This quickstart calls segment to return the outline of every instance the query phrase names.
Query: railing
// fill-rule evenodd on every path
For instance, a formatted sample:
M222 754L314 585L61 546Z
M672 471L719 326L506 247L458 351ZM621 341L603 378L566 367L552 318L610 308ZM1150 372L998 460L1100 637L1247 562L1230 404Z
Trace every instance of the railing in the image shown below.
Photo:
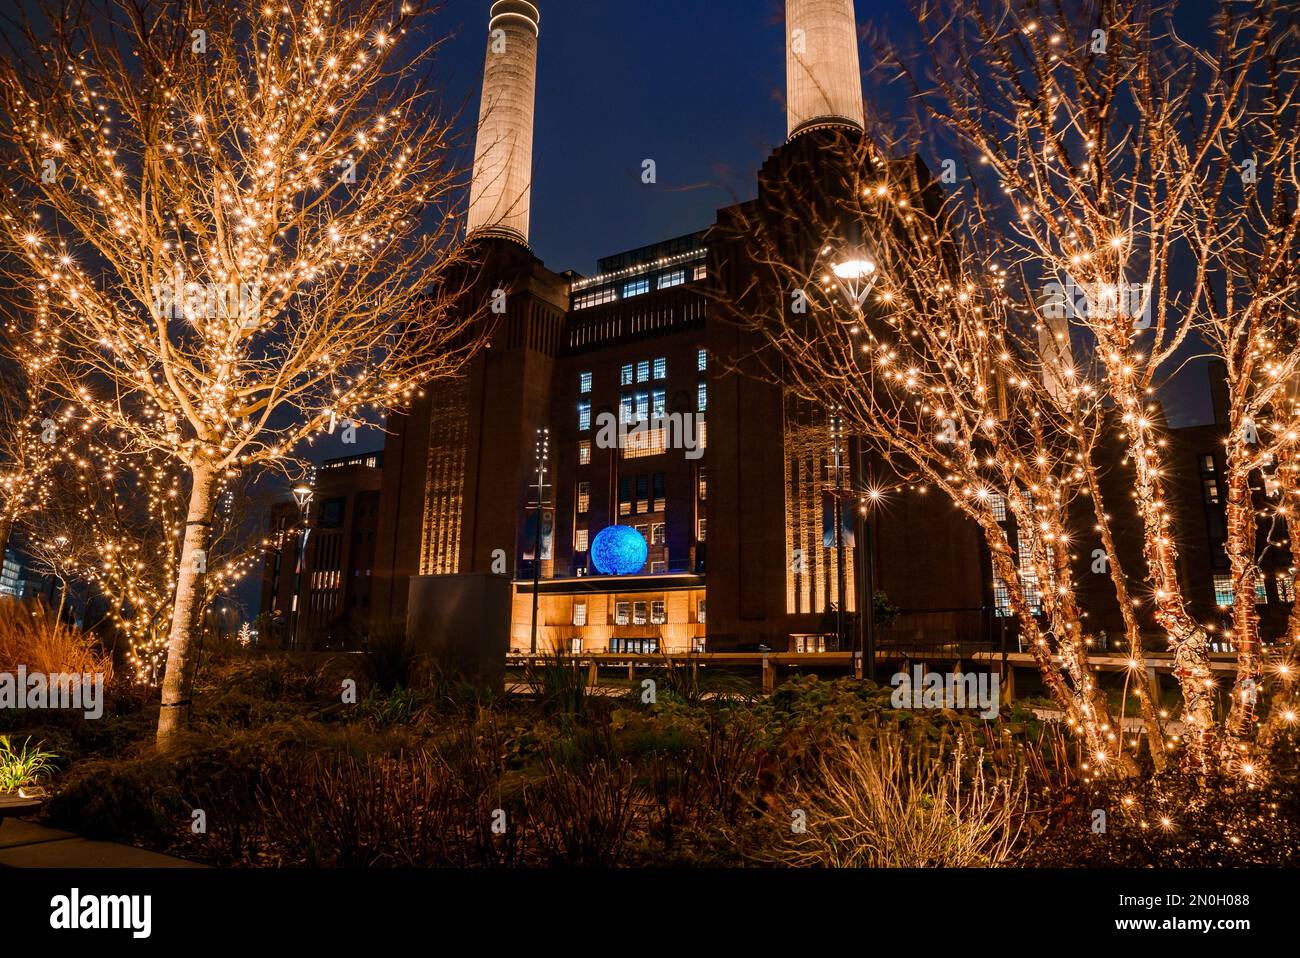
M1018 627L1015 619L995 615L993 608L971 608L967 607L918 611L902 611L887 625L877 626L875 633L877 651L908 658L921 658L932 656L966 658L975 653L994 651L1018 651Z

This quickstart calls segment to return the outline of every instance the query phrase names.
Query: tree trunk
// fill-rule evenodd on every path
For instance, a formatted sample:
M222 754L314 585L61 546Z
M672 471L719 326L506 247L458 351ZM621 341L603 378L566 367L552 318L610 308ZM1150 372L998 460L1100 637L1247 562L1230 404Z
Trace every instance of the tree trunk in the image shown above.
M162 685L162 696L156 740L159 748L166 748L188 724L190 680L189 669L191 648L202 610L203 582L211 533L211 521L216 501L218 482L217 471L207 464L191 467L192 482L185 531L177 574L177 582Z
M1286 728L1295 725L1297 712L1295 663L1290 650L1300 644L1300 601L1294 601L1289 616L1280 659L1288 668L1276 672L1270 699L1269 713L1258 739L1261 749L1267 752ZM1288 534L1293 562L1300 562L1300 543L1296 540L1300 532L1300 521L1294 518L1294 512L1288 512L1285 524ZM1293 488L1300 489L1300 484L1293 481ZM1284 484L1283 497L1288 495L1287 488Z
M14 521L12 516L6 515L0 518L0 563L2 563L10 539Z
M1065 712L1070 724L1083 736L1090 751L1094 753L1103 746L1097 733L1095 720L1081 711L1079 704L1052 661L1051 651L1027 602L1020 580L1018 563L1001 527L989 520L983 525L995 572L1005 585L1011 606L1020 624L1025 642L1039 669L1045 685L1054 699Z
M1237 648L1237 670L1226 731L1234 742L1241 743L1254 736L1255 710L1262 673L1259 625L1255 587L1258 572L1255 560L1256 544L1256 523L1247 474L1230 462L1226 509L1227 517L1226 550L1229 558L1233 580L1233 641ZM1225 760L1230 762L1239 749L1225 753Z
M1159 473L1159 447L1149 432L1143 398L1130 375L1108 363L1111 391L1121 408L1128 435L1128 453L1134 467L1134 501L1142 521L1144 545L1143 551L1155 595L1154 608L1156 622L1166 631L1183 700L1181 717L1185 727L1186 756L1189 767L1201 775L1210 771L1216 736L1215 699L1207 633L1187 612L1177 568L1178 553L1173 540L1174 533L1165 497L1166 491Z
M1134 664L1132 671L1138 677L1137 692L1141 713L1146 724L1148 747L1156 773L1163 772L1166 758L1163 732L1146 679L1147 668L1141 636L1140 624L1135 613L1125 574L1122 567L1093 465L1090 460L1084 465L1090 496L1108 563L1108 567L1124 624L1130 657Z

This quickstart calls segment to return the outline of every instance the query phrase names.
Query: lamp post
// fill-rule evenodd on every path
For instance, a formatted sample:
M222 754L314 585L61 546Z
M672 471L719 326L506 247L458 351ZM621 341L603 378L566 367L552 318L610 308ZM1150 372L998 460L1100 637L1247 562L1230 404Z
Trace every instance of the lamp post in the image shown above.
M859 636L855 636L854 650L862 653L862 677L874 680L875 668L874 601L874 578L873 557L870 538L870 507L879 497L879 491L868 489L867 497L872 502L860 501L855 529L860 531L861 551L857 578L860 584L857 619ZM866 300L880 278L880 270L876 259L865 242L852 242L845 244L828 245L822 249L823 255L834 257L830 263L830 272L852 311L862 318ZM832 433L835 451L837 480L842 474L844 431L841 417L835 416ZM840 594L844 592L844 555L840 549ZM843 504L837 506L837 544L840 538ZM864 475L861 443L857 448L859 477ZM842 503L842 494L836 497L838 503ZM859 230L853 230L854 234L860 239Z
M862 678L875 682L876 639L875 632L875 618L874 553L872 545L870 521L874 507L881 499L881 493L875 486L868 486L864 499L859 503L858 516L860 529L861 557L859 564L862 583L862 598L860 602L861 644L863 655L863 667ZM861 460L862 450L859 448L859 469L861 474Z
M314 495L312 486L304 481L293 487L292 493L299 509L302 527L297 541L293 598L292 623L290 631L290 647L296 649L298 642L298 630L301 614L302 598L301 593L307 536L309 531L309 508Z
M534 519L532 612L530 638L530 654L536 655L539 601L539 591L542 556L542 526L544 518L547 465L549 458L549 428L540 427L536 430L535 453L535 480L534 489L536 497Z
M833 540L836 551L837 596L836 611L837 645L839 651L844 649L846 636L845 619L846 562L843 538L844 514L843 498L844 494L843 472L848 468L843 455L843 424L836 407L830 418L830 431L833 461L832 491L834 534Z

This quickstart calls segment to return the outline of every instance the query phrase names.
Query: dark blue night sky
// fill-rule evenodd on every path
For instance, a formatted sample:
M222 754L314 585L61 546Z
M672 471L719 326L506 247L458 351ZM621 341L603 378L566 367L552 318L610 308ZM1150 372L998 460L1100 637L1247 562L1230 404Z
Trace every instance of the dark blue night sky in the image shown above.
M541 11L530 244L551 269L593 273L597 258L706 228L719 208L753 196L756 170L785 136L784 0L535 0ZM433 69L449 111L460 111L460 126L471 144L478 111L490 0L451 0L424 25L430 35L447 36ZM909 0L855 0L861 35L882 36L904 48L916 48L918 36ZM1179 425L1211 419L1204 365L1195 361L1161 392L1172 423ZM1201 0L1184 0L1178 7L1179 33L1195 42L1207 42L1207 5ZM880 86L866 78L867 109L888 120L902 111L901 88ZM658 184L641 183L643 160L656 160ZM864 72L874 65L873 44L864 38L859 52Z
M717 209L753 195L755 173L769 152L785 140L784 0L536 0L542 12L536 113L531 244L550 269L593 272L597 258L710 226ZM448 103L463 109L462 122L476 120L490 0L452 0L428 25L436 32L452 32L434 69L448 86ZM857 0L858 20L905 25L909 17L904 0ZM641 183L642 161L648 158L657 162L658 184ZM869 63L869 50L863 46L863 65Z

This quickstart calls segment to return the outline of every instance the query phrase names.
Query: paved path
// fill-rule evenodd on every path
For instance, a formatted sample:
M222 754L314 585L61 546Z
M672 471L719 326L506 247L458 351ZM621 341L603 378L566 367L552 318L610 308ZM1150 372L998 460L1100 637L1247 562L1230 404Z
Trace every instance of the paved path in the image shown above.
M0 819L0 868L199 868L204 866L168 855L117 843L87 839L72 833L12 818Z

